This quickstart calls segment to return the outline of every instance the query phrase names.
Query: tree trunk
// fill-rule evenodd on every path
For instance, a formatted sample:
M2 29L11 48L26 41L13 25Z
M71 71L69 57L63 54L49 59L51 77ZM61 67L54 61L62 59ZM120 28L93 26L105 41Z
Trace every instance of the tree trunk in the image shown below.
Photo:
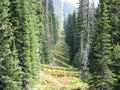
M47 36L46 37L48 41L48 44L51 45L50 39L50 35L49 32L50 34L49 30L49 26L48 22L49 24L48 17L48 0L44 0L43 4L44 8L44 23L45 31Z

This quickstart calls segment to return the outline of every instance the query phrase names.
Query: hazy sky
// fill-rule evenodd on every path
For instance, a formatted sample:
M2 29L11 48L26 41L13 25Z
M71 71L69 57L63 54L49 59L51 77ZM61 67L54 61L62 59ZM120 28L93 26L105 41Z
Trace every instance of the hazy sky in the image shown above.
M80 0L65 0L63 1L68 1L75 5L77 7L76 3L80 2L78 1ZM100 0L94 0L95 4L96 7L98 5L98 1Z

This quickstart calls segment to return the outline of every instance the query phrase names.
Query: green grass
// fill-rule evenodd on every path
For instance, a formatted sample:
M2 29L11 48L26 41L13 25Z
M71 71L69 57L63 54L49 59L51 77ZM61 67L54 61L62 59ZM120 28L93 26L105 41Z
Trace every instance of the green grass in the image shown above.
M56 61L62 66L64 67L73 68L73 67L74 66L70 65L64 61L63 61L59 59L53 59Z
M79 72L77 71L69 71L63 70L59 70L53 69L55 70L51 69L53 70L45 68L41 70L44 71L46 74L50 74L54 76L75 76L73 77L78 76L79 76Z
M54 71L49 69L50 71L50 72L45 71L48 70L46 67L46 70L42 70L42 74L40 78L41 78L41 84L39 88L43 90L87 90L88 86L87 84L83 83L81 79L75 76L70 75L70 73L75 73L72 71L68 72L70 71L61 70L63 71L55 70ZM57 73L55 72L58 72L58 75L53 75L53 74ZM64 73L62 72L68 73L64 75L63 76Z
M59 87L55 86L48 85L44 85L40 87L40 90L59 90Z
M41 64L42 69L47 68L47 69L56 70L62 70L71 71L75 70L73 71L78 71L78 69L76 68L71 67L73 66L67 67L63 67L53 66L45 64Z
M61 60L63 60L67 63L69 63L69 58L62 55L58 53L56 53L54 54L55 58L57 58Z
M40 90L87 90L88 86L87 84L82 81L79 77L80 77L80 74L78 68L76 68L69 64L70 59L69 54L69 48L67 44L65 42L65 36L63 30L60 35L60 41L55 45L54 50L54 61L55 61L59 64L58 66L54 66L43 64L41 64L41 71L42 71L40 79L41 81L41 85L39 86Z

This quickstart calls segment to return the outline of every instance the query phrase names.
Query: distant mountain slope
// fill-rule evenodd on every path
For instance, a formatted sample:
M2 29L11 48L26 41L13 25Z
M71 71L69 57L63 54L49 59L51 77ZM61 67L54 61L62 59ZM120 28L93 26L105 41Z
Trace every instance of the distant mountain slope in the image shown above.
M69 13L74 13L72 12L76 9L74 5L67 1L65 1L64 4L63 11L63 15L65 19L67 17ZM53 0L54 2L55 13L61 20L62 16L62 0Z
M74 10L76 9L74 5L67 1L65 1L64 4L64 10L63 8L64 12L63 10L64 16L65 19L68 15L68 14L73 13Z
M62 16L62 0L53 0L55 12L55 13L60 19Z

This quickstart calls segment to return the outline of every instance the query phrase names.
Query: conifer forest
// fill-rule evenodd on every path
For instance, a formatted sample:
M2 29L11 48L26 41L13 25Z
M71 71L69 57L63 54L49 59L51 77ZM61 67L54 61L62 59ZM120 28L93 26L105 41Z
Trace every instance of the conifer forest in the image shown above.
M0 0L0 90L120 90L120 0Z

